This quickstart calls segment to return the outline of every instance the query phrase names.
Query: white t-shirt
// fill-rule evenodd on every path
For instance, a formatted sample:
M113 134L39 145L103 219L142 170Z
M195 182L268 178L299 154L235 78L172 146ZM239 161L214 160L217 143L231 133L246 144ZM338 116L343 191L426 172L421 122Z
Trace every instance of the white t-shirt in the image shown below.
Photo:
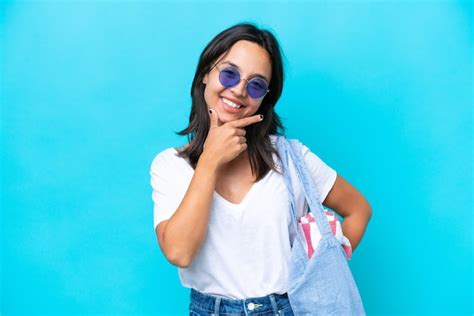
M211 206L208 228L204 242L188 268L177 268L182 285L212 295L235 299L265 296L271 293L284 294L287 290L287 279L291 250L289 230L291 221L288 195L283 176L271 169L264 178L254 184L240 204L231 203L214 191ZM170 218L181 203L195 171L185 159L177 156L177 151L171 147L160 152L153 160L150 171L154 209L154 228L162 221ZM327 165L316 155L303 145L302 154L316 186L320 201L324 201L337 177L336 171ZM296 185L294 190L299 216L308 208L301 186ZM296 179L296 174L292 166L290 157L290 171L293 175L291 179ZM271 140L275 144L276 136L270 135ZM279 165L276 155L273 160Z

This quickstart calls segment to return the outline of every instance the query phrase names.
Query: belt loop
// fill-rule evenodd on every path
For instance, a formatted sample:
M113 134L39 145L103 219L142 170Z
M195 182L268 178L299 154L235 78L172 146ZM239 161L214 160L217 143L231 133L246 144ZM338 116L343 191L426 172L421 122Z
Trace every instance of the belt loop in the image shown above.
M273 294L269 294L269 298L273 309L274 313L278 315L279 314L278 307L276 302L275 297Z
M220 304L221 302L221 297L216 297L214 305L214 314L212 315L217 316L219 315Z

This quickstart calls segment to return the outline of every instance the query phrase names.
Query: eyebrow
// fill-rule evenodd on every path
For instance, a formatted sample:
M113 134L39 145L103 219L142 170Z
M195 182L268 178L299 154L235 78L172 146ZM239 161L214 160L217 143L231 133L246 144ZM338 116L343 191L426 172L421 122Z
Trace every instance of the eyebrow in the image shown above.
M259 77L260 78L264 79L268 84L269 80L266 77L261 74L257 73L253 73L251 74L250 74L249 78ZM241 69L235 64L229 61L225 61L221 63L225 63L230 65L234 67L239 70Z

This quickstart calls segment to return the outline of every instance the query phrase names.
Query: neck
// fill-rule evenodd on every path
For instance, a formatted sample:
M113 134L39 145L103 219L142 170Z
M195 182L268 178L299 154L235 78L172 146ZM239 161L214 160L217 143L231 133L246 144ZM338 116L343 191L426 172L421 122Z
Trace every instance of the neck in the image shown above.
M232 160L229 162L225 164L224 168L229 169L240 168L238 167L248 166L249 162L249 158L247 150L245 150Z

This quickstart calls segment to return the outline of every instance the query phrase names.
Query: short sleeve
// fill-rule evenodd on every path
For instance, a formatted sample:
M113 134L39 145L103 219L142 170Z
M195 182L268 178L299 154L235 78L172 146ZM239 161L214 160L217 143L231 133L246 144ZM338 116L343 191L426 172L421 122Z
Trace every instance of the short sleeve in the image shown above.
M308 147L302 144L302 154L306 165L312 177L314 183L319 194L319 200L322 204L335 183L337 177L337 173L334 169L329 166L320 158L317 155L310 151Z
M150 183L153 190L152 193L152 198L154 205L154 229L161 222L170 218L174 214L180 203L182 198L180 192L180 185L177 180L180 178L177 174L179 171L176 166L176 162L169 156L170 152L162 152L153 159L150 169Z

